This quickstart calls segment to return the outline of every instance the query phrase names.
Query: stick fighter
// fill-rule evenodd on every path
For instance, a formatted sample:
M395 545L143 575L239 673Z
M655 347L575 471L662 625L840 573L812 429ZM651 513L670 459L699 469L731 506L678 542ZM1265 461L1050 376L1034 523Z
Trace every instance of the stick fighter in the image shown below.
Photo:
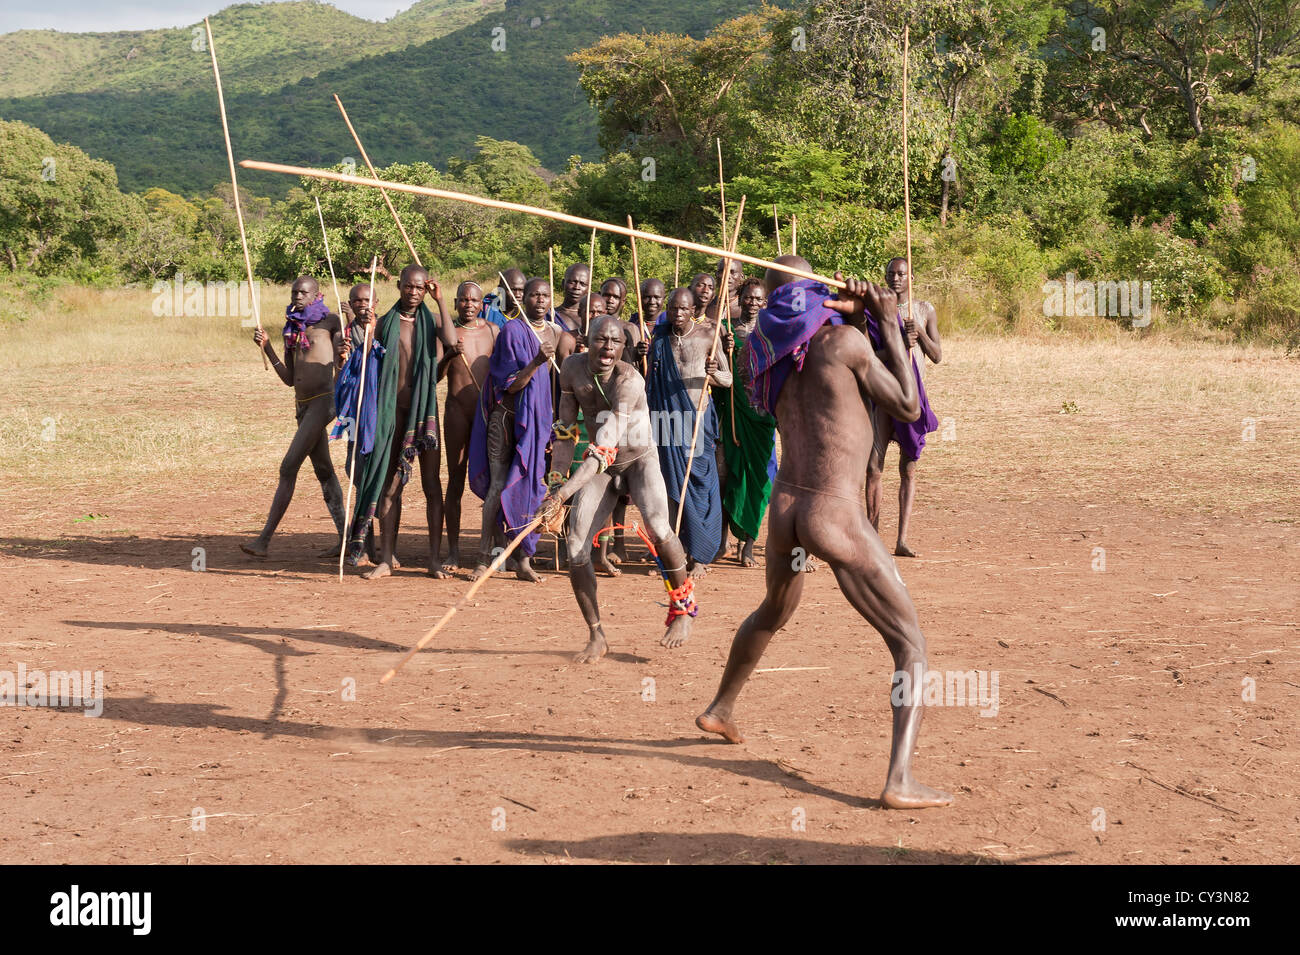
M831 299L826 286L771 269L765 277L770 299L748 344L753 406L776 416L784 450L769 507L765 597L735 636L717 696L695 723L735 744L744 740L733 714L737 697L774 634L789 622L800 600L805 575L798 570L802 553L817 553L831 566L841 590L856 610L885 638L897 674L926 670L926 647L913 603L888 552L859 506L859 483L870 447L861 438L870 424L870 406L874 403L902 421L915 421L919 414L917 387L896 318L896 296L885 287L850 279L843 299ZM912 775L911 762L923 714L918 693L891 694L893 725L890 764L881 800L887 807L913 809L950 804L952 796L919 783ZM882 328L884 363L876 357L864 333L864 307ZM782 255L776 263L810 270L803 258Z
M280 466L279 481L264 528L253 543L239 545L243 552L259 558L266 558L270 541L292 499L299 470L306 459L310 458L328 510L342 540L344 515L344 498L329 452L327 429L335 417L334 396L334 372L342 337L341 319L325 306L316 278L301 276L293 284L284 329L285 359L282 364L270 343L269 337L260 327L254 334L254 341L265 353L282 382L295 389L297 429ZM338 550L332 548L321 557L338 557Z
M669 611L662 646L673 648L686 643L697 608L693 596L694 582L687 574L685 549L672 531L667 496L652 436L644 380L632 366L621 360L624 344L622 325L613 315L592 319L588 352L571 355L563 364L552 478L555 483L539 509L547 525L557 529L563 520L563 505L572 499L566 535L571 584L589 631L588 645L576 656L577 662L594 663L606 654L609 645L600 619L596 577L589 558L593 537L604 528L621 493L626 491L643 516L651 551L657 554L669 593ZM567 472L574 450L578 409L594 427L593 440L579 469L561 485L557 479Z

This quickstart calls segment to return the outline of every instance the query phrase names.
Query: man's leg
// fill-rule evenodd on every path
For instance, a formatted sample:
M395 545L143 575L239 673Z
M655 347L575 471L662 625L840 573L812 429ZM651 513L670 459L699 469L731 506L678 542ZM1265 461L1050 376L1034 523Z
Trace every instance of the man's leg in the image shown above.
M605 520L611 513L618 496L617 485L607 472L596 476L571 499L565 537L565 547L569 562L570 578L575 597L589 630L589 639L586 647L574 657L577 663L593 663L599 661L608 650L607 640L601 624L597 595L597 580L591 561L591 537L605 524Z
M449 471L444 506L444 512L449 548L448 557L443 566L449 568L460 567L459 543L461 523L462 501L468 466L468 448L472 427L472 418L468 420L458 404L449 400L446 404L443 430Z
M950 795L917 782L911 772L911 762L922 718L921 691L927 664L926 646L914 605L889 553L860 510L824 497L802 507L796 518L797 534L810 551L817 553L830 564L842 592L852 605L883 637L895 663L891 689L893 724L889 770L881 801L890 808L920 808L948 805L953 800ZM909 688L911 692L893 692L901 673L906 675L900 689Z
M492 411L487 427L487 449L490 478L489 488L483 503L479 561L470 579L477 580L486 573L494 557L493 543L504 548L504 539L499 523L500 503L513 453L513 416L499 405Z
M336 544L320 554L322 558L337 558L343 545L344 522L345 518L343 492L337 477L330 454L327 429L335 414L331 395L313 401L304 420L315 419L321 422L318 439L309 454L317 481L320 485L327 509L335 525L338 536Z
M908 458L900 451L899 469L900 475L899 502L899 522L895 556L910 557L917 556L905 542L910 522L910 517L915 495L917 460Z
M869 456L866 483L866 510L868 519L874 529L879 530L882 493L882 475L889 438L892 434L892 419L877 407L873 407L872 412L873 433L872 448Z
M677 535L673 532L666 489L656 456L646 454L625 471L625 478L632 502L641 512L647 533L658 552L670 585L675 593L683 594L682 601L693 603L693 580L688 576L686 551ZM688 614L674 615L668 625L660 644L671 649L680 646L689 639L692 619ZM689 579L692 587L685 588Z
M287 510L293 495L299 469L312 450L319 435L314 422L304 412L298 415L298 428L280 465L279 481L265 525L259 536L252 543L240 545L242 552L261 558L266 558L270 540Z
M398 408L396 423L388 467L377 511L380 532L378 561L374 568L362 575L365 580L380 579L391 575L394 568L394 555L398 524L400 520L401 472L399 465L409 409Z
M423 450L419 456L422 487L426 501L426 518L429 542L428 575L437 579L444 579L449 576L442 568L441 547L443 524L443 504L441 474L441 448L435 447Z
M795 497L778 489L774 490L768 512L769 532L766 548L766 593L760 605L742 624L733 640L717 695L696 723L699 728L719 734L732 743L743 742L744 738L732 716L736 699L752 673L771 639L791 618L801 598L804 579L795 549L799 544L794 532Z

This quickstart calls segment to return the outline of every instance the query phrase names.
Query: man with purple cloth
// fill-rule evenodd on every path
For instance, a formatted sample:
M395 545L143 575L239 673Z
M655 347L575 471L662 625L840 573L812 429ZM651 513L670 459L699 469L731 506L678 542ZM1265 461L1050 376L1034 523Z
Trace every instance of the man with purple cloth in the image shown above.
M781 269L767 271L768 305L760 313L746 348L752 406L776 417L783 452L769 503L765 596L741 625L732 643L717 695L695 724L735 744L745 741L735 716L736 700L773 636L789 625L800 601L806 576L802 571L807 555L816 554L828 563L844 596L867 622L882 635L894 661L894 678L890 696L893 720L889 768L880 800L884 807L910 810L951 804L951 795L918 782L911 769L923 712L923 699L899 678L926 671L926 644L914 605L892 558L865 516L858 494L869 451L861 436L870 423L870 407L880 407L901 421L916 421L920 411L915 378L900 329L890 319L896 314L897 296L887 288L851 278L838 298L824 285ZM862 331L871 318L882 326L880 358L873 350ZM812 271L804 259L791 255L777 258L778 265ZM800 626L785 631L786 639L799 639ZM804 630L817 624L804 620Z
M888 444L892 441L899 445L899 517L895 556L916 557L906 542L914 496L917 464L928 434L938 429L938 421L929 404L914 346L918 346L924 355L937 364L942 357L935 309L930 302L916 302L909 315L908 303L909 283L906 258L896 257L889 262L886 272L886 282L898 298L898 320L904 334L919 392L921 415L915 422L906 422L895 419L879 406L873 407L872 417L874 440L867 471L866 502L868 517L874 528L879 529L882 493L882 475ZM883 347L878 324L869 315L866 328L874 350L879 353Z
M524 289L522 318L507 322L497 337L480 397L481 413L475 416L469 449L469 483L475 494L484 499L480 557L472 578L478 580L492 563L492 541L503 547L506 534L512 537L529 522L545 496L546 447L552 435L553 413L551 375L543 369L558 351L562 359L574 349L572 337L547 318L551 307L551 288L545 280L533 279ZM517 551L516 575L522 580L538 582L543 579L530 567L539 535L535 532L524 539Z

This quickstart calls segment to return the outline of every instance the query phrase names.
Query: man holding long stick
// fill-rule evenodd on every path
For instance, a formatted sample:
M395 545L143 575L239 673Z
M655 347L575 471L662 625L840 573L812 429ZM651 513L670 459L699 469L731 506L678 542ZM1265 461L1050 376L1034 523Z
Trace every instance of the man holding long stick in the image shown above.
M695 431L702 390L711 384L729 388L733 379L722 352L711 356L713 337L710 327L694 322L697 299L691 289L678 288L668 298L666 321L655 328L650 350L649 405L658 421L655 438L659 447L659 459L673 514L682 506L681 539L691 560L691 578L703 578L722 545L722 513L715 450L718 431L715 411L711 402L703 407L695 456L688 462L688 446Z
M479 414L475 418L469 446L469 478L471 489L484 500L479 563L472 576L475 581L485 575L492 562L493 541L504 543L505 534L512 536L528 522L545 494L545 449L551 437L553 410L550 373L544 368L558 351L565 355L573 350L572 337L548 320L552 298L548 282L534 278L525 287L522 318L508 322L497 336L483 388ZM531 567L531 557L536 553L537 533L532 533L521 543L516 570L518 579L539 583L542 579Z
M347 437L345 468L347 474L354 476L362 470L353 462L354 455L367 456L373 449L376 414L375 386L384 349L373 338L374 329L373 286L369 283L358 283L351 288L348 302L342 306L346 318L350 319L340 358L341 366L335 385L335 406L340 416L330 435L331 441ZM367 530L365 550L371 562L377 561L373 521ZM369 385L361 396L363 360ZM355 566L361 558L349 550L349 562ZM368 341L370 350L364 352Z
M441 343L446 360L453 360L463 351L447 315L440 287L421 266L409 265L401 272L398 287L400 301L379 319L375 337L385 351L377 382L374 450L366 459L358 484L358 500L351 537L354 550L358 553L371 518L378 515L380 530L379 563L363 577L370 581L392 575L402 491L410 476L413 463L418 457L425 498L429 548L428 575L439 579L448 576L441 566L442 502L436 386L437 378L437 342ZM439 314L437 321L423 299L432 292Z
M461 524L461 504L468 469L469 445L476 417L485 413L481 406L481 383L487 378L495 342L500 331L497 325L485 319L482 313L483 296L481 286L468 280L458 287L455 302L457 336L464 349L465 362L442 362L439 368L439 376L446 375L448 383L443 425L449 473L444 508L449 551L444 567L457 568L461 566L459 548Z
M685 549L672 530L666 492L654 449L644 381L631 365L621 360L624 344L621 323L612 316L593 317L587 352L573 355L563 363L553 468L566 474L575 450L574 435L579 408L595 432L582 464L570 479L552 489L539 509L545 523L558 528L564 503L573 500L565 534L571 584L589 631L588 642L575 661L594 664L608 652L608 641L600 619L596 578L590 558L593 537L603 529L620 495L626 491L643 516L652 553L657 554L669 593L669 611L662 645L671 649L686 643L697 608L693 597L694 581L687 574Z
M952 796L916 781L910 768L923 712L919 693L899 678L926 671L926 646L914 606L892 560L858 503L859 482L870 450L861 437L870 426L870 404L881 406L899 420L914 420L919 413L916 383L895 318L896 298L888 289L851 279L842 299L831 298L827 287L771 268L765 278L770 297L747 349L754 407L776 415L784 449L769 509L765 598L736 633L717 695L695 724L736 744L745 740L734 718L735 701L773 636L791 621L803 590L802 560L811 552L828 561L847 600L884 638L894 662L893 725L890 764L881 802L889 808L917 809L951 804ZM877 358L863 333L867 313L882 329L884 362ZM792 254L776 261L808 272L808 263Z
M291 502L299 469L309 456L329 512L335 523L341 543L344 523L344 499L329 452L327 430L335 416L334 395L334 371L342 339L341 319L325 306L316 278L301 276L293 284L284 328L285 360L281 362L264 330L258 327L253 338L284 384L295 389L297 430L281 463L278 484L267 520L261 533L252 543L240 545L243 552L265 560L271 538ZM339 550L332 548L321 557L338 557Z

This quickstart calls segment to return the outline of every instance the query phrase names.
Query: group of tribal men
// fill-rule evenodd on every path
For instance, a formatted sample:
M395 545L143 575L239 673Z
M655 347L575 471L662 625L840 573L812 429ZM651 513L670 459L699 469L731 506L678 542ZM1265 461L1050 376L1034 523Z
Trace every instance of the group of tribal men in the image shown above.
M766 597L738 629L717 696L696 724L735 743L744 739L731 716L735 701L771 637L789 620L799 601L809 556L827 562L849 602L884 636L899 673L925 667L925 644L911 599L877 534L885 447L894 440L900 447L900 517L895 556L914 556L906 542L917 458L937 423L925 397L914 345L935 363L941 358L936 314L928 302L906 308L910 283L905 259L887 266L885 286L851 278L837 295L818 282L776 269L749 279L734 259L672 291L653 277L640 284L641 314L633 314L626 281L610 277L595 291L587 264L569 266L557 306L547 280L508 269L491 297L472 281L459 285L450 315L439 284L419 265L401 270L397 304L377 316L374 288L356 284L341 317L328 310L316 280L305 275L293 283L284 329L283 363L260 328L253 337L283 382L295 388L298 429L280 468L280 480L263 533L242 550L262 558L289 503L299 468L309 455L350 564L373 562L366 580L392 575L403 488L419 459L429 538L429 575L441 579L460 564L461 499L466 482L484 502L476 579L487 572L496 552L538 517L543 528L563 535L571 585L589 632L578 662L596 662L607 653L592 557L611 576L626 559L624 516L629 503L642 515L634 530L644 541L669 593L664 647L684 644L698 610L693 589L712 561L729 553L728 532L736 534L735 560L756 567L752 546L767 511ZM893 700L893 741L883 804L901 808L946 805L952 797L916 782L909 767L921 719L920 699ZM348 522L327 438L345 438L358 501ZM519 579L536 582L536 530L520 542L512 566ZM440 475L440 429L450 472L445 500ZM775 263L807 274L810 264L791 254ZM436 388L445 375L448 390L440 427ZM440 556L444 518L450 553ZM783 448L778 467L774 440L779 429Z

